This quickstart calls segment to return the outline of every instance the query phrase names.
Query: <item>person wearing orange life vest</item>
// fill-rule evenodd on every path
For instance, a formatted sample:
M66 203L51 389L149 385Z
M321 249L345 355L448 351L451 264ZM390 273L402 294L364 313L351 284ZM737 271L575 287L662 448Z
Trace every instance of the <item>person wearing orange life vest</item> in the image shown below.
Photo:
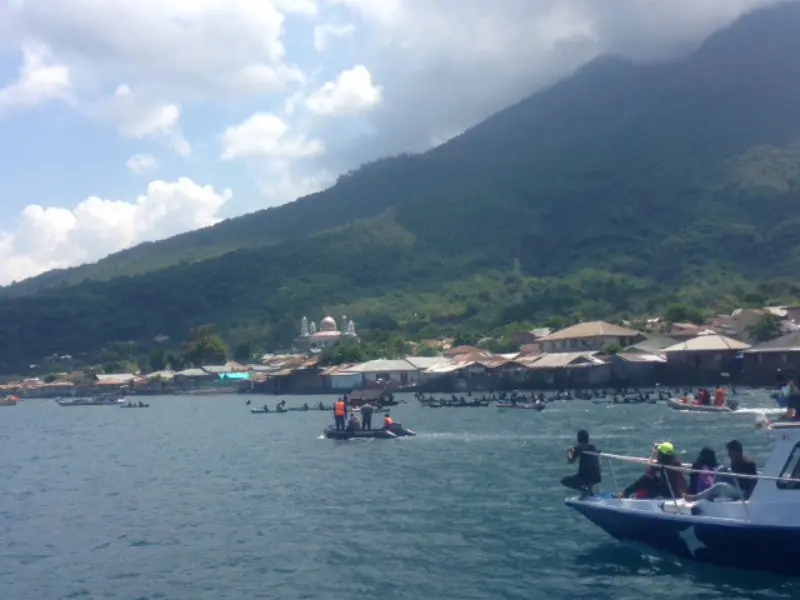
M342 431L346 429L346 416L347 412L346 405L345 401L341 398L339 398L334 405L334 409L335 427L337 431Z
M726 393L724 389L721 385L718 385L715 391L715 406L720 407L724 406L726 397Z
M391 416L387 413L384 419L383 425L383 429L390 429L395 425L394 421Z

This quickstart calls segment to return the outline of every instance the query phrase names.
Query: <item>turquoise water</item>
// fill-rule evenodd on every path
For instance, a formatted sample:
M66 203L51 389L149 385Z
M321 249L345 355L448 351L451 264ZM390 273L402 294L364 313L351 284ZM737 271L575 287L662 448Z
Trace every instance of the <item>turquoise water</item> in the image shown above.
M653 441L669 438L692 458L703 444L712 444L722 457L726 440L736 436L761 464L768 449L766 437L752 427L753 416L680 414L663 405L603 406L580 401L553 403L542 413L481 408L425 409L412 400L393 411L394 418L418 431L416 439L338 442L317 438L331 416L320 412L251 415L241 396L151 398L149 410L123 410L113 407L60 408L53 401L27 400L18 407L0 409L0 481L1 597L15 600L86 599L152 600L295 599L564 599L787 598L800 596L800 584L771 576L716 569L647 556L615 542L562 504L566 494L557 481L574 470L564 462L577 428L587 427L602 450L647 455ZM615 471L621 486L639 475L638 467L618 465ZM766 399L744 397L744 405L769 404ZM287 398L290 406L307 399Z

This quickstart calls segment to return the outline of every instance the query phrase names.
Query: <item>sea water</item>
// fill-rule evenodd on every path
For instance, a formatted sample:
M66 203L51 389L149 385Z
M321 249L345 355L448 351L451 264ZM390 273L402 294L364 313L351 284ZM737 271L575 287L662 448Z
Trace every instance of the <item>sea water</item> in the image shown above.
M669 439L692 460L703 445L713 445L722 461L725 443L735 436L761 465L768 451L768 439L753 427L754 415L685 414L660 405L597 405L583 401L551 403L544 412L479 408L425 409L410 397L392 412L394 419L419 432L415 438L339 442L318 438L332 415L317 411L251 415L242 396L148 398L150 409L122 411L115 407L58 407L53 401L25 400L15 407L0 408L0 598L12 600L101 599L137 600L350 599L565 599L788 598L800 596L800 583L776 577L683 563L619 544L562 503L567 494L558 480L575 469L566 464L566 452L579 428L587 428L601 450L647 456L654 442ZM610 490L627 485L640 474L640 466L617 463L613 472L604 464L604 487ZM767 396L743 395L743 406L773 406ZM290 397L288 405L316 404L321 398ZM253 403L274 405L277 398L254 396Z

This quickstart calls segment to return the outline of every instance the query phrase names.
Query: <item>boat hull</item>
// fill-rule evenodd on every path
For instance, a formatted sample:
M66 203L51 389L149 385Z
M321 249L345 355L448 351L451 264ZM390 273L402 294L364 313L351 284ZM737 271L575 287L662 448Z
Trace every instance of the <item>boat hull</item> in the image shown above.
M793 577L800 577L800 527L767 525L707 519L686 514L681 515L615 508L593 499L581 500L567 499L567 504L617 540L647 546L655 550L696 562L743 569L765 571Z
M399 437L413 436L417 434L411 430L406 428L397 428L392 431L388 431L384 429L364 430L357 430L353 431L347 430L341 430L337 431L334 427L329 427L324 430L323 435L328 439L337 439L341 440L354 439L391 439Z

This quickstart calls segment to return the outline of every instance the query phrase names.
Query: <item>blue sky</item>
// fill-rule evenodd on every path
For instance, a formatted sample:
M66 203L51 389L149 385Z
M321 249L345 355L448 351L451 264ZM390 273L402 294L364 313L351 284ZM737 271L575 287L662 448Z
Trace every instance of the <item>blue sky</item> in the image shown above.
M771 0L675 0L669 5L638 0L405 0L138 0L0 0L0 260L0 285L51 269L91 261L143 241L162 238L239 214L283 203L330 185L338 174L381 156L430 148L603 53L619 53L642 61L668 58L675 48L693 44L746 11Z

